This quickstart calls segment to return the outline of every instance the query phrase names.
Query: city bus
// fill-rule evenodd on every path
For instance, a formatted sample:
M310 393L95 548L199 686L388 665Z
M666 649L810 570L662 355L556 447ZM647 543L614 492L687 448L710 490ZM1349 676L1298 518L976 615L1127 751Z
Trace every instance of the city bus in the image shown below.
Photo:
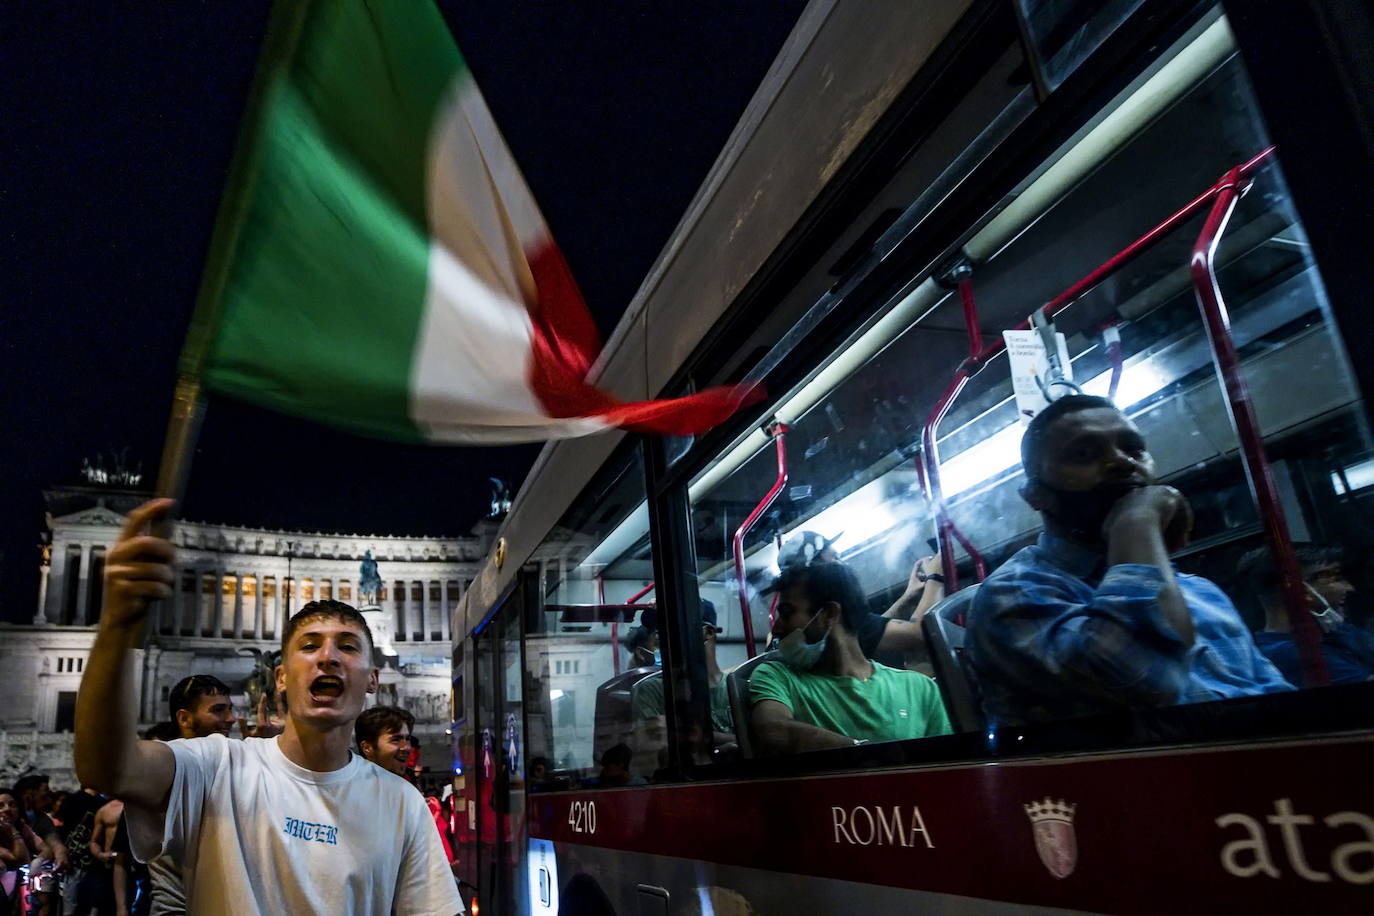
M1374 685L1329 666L1327 623L1369 634L1374 456L1367 391L1374 391L1367 219L1374 212L1370 18L1354 4L1156 1L813 3L806 8L705 182L608 342L593 378L626 399L678 395L719 383L758 383L767 396L716 430L690 439L614 433L545 447L453 617L454 850L474 912L647 914L938 911L1368 911L1374 907ZM1111 398L1146 438L1159 476L1192 504L1192 539L1171 558L1178 569L1214 582L1252 633L1285 630L1300 663L1288 690L1189 705L1120 706L1113 713L1012 724L988 717L964 646L968 609L981 581L1040 534L1040 518L1020 496L1025 379ZM939 564L945 593L919 620L924 643L893 662L935 679L950 733L797 754L768 754L752 728L749 681L770 656L779 570L821 551L847 565L878 613ZM1316 608L1306 596L1312 550L1348 598ZM1279 585L1261 592L1254 557Z

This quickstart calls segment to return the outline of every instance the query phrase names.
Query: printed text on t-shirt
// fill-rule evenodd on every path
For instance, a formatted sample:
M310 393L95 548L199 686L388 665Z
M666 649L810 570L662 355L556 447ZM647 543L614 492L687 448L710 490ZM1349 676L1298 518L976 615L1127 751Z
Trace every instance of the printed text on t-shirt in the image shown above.
M308 822L289 816L285 818L283 832L289 836L307 841L311 841L331 845L337 845L337 836L338 830L337 826Z

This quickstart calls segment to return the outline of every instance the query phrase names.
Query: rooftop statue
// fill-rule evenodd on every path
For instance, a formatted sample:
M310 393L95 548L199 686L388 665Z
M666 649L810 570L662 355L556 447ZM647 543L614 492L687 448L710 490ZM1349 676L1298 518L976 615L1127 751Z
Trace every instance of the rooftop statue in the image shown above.
M369 549L365 554L360 566L359 579L359 596L362 606L376 605L383 583L378 571L378 565Z

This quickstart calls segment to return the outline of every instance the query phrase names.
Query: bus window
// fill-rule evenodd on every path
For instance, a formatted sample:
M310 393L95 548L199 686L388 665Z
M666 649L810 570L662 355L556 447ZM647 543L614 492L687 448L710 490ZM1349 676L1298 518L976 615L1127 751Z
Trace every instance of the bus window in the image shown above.
M666 763L667 741L659 719L637 714L654 688L645 681L661 680L661 657L641 455L637 452L592 486L575 502L528 563L525 656L529 764L538 761L543 776L530 779L530 790L634 785L649 782Z
M1142 4L1144 0L1097 0L1089 4L1076 0L1019 0L1017 8L1034 53L1038 71L1046 89L1054 90L1118 27Z
M1364 581L1371 536L1365 520L1374 482L1366 411L1280 171L1281 153L1270 152L1242 65L1231 55L1074 184L1028 227L968 266L972 273L913 278L880 319L775 406L778 422L708 464L690 487L700 594L722 609L721 663L733 681L736 718L747 715L746 753L787 752L1214 700L1281 693L1323 681L1297 646L1316 636L1331 680L1374 676L1374 645L1355 586ZM1176 521L1158 553L1110 549L1101 524L1129 487L1095 490L1099 505L1034 497L1020 463L1026 420L1014 396L1008 359L992 345L1047 302L1059 302L1050 332L1063 333L1071 380L1083 395L1109 397L1116 408L1081 421L1121 418L1111 434L1153 456L1153 480L1182 494L1143 490L1130 498ZM1199 306L1197 248L1211 252L1221 319L1210 324ZM1296 543L1304 605L1275 584L1284 540ZM1228 177L1242 192L1227 221L1210 218ZM1067 574L1044 595L1031 586L1050 568ZM1253 435L1238 436L1231 415L1255 417ZM1113 269L1067 298L1060 297L1109 262ZM1070 423L1054 422L1048 441L1064 446ZM937 674L940 703L926 704L928 674ZM1131 534L1119 543L1151 546L1153 536ZM1017 601L1032 602L1025 614L1000 612ZM870 344L885 323L901 331ZM823 564L839 564L843 574L816 573ZM1215 245L1198 241L1210 225ZM1037 508L1051 512L1051 533Z

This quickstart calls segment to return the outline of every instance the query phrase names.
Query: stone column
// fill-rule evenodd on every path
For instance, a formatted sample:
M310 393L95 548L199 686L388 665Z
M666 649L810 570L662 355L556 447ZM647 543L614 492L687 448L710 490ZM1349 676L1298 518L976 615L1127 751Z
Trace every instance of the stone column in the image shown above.
M144 655L144 668L141 723L152 723L158 721L158 706L160 698L157 689L161 650L158 645L149 645Z
M255 585L255 593L254 600L255 604L254 633L254 639L263 640L263 618L264 604L263 600L264 584L264 578L259 570L254 573Z
M276 582L273 611L273 634L275 638L280 639L284 622L282 618L284 578L278 575Z
M449 588L449 580L446 576L440 583L441 601L440 628L441 640L449 641L450 620L452 612Z
M224 568L217 562L213 572L214 579L213 600L213 611L211 617L210 635L214 637L221 637L223 626L223 586Z
M91 547L89 543L83 542L81 545L80 563L78 571L79 576L78 597L75 618L72 622L77 625L86 625L88 621L88 609L90 582L91 554Z
M49 623L60 623L64 606L67 586L67 545L65 541L59 542L55 541L52 546L51 562L49 578L54 584L48 595L48 601L43 610L45 618Z
M236 639L241 637L243 630L243 576L242 572L236 572L234 612L232 630L232 637Z
M420 596L416 615L418 623L419 641L424 641L428 639L427 617L429 608L428 589L428 582L424 580L419 580L415 584L419 585Z
M37 611L33 621L34 625L47 625L46 608L47 594L50 570L48 563L40 565L40 586Z

